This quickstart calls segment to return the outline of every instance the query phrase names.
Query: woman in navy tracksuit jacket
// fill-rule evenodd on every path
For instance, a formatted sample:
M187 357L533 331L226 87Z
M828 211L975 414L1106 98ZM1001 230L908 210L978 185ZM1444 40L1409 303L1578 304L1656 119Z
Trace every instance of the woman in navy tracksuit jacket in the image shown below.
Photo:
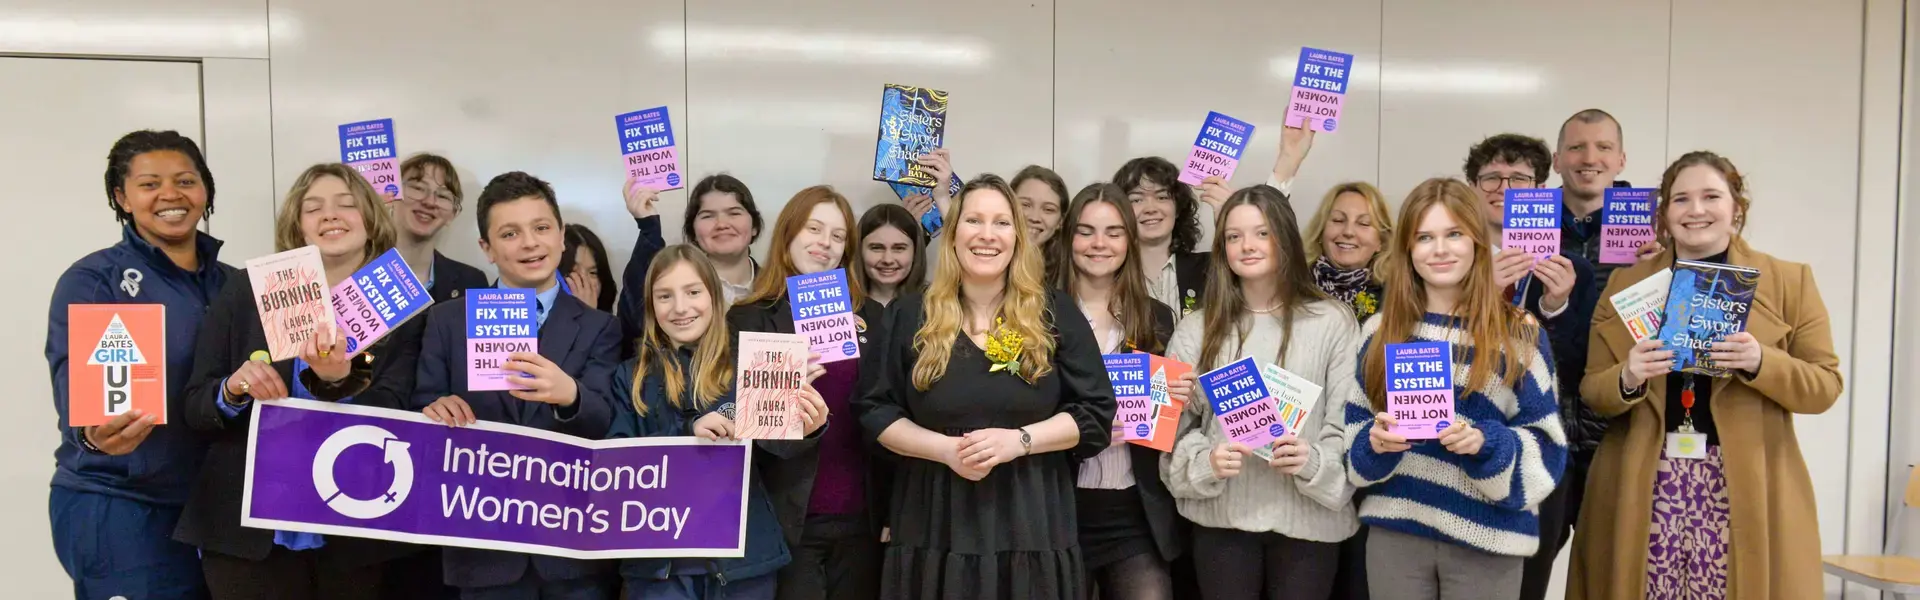
M120 138L110 150L105 180L107 200L122 226L122 241L78 260L61 275L52 294L45 350L51 376L60 439L50 497L50 521L56 555L73 582L75 599L140 598L198 599L207 594L195 548L170 539L195 479L207 442L184 426L68 427L68 306L76 304L157 304L165 306L167 396L170 415L183 414L177 403L189 378L197 332L208 307L233 270L217 260L222 242L196 229L213 208L214 180L195 142L175 132L137 131ZM145 419L128 413L125 422Z

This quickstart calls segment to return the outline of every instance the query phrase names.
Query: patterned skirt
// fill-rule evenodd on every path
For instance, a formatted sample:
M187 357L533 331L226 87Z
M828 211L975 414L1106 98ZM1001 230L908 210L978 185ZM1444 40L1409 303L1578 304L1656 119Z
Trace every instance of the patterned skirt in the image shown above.
M1655 483L1649 545L1646 598L1662 600L1722 600L1727 597L1729 555L1730 503L1719 446L1709 446L1704 459L1661 458Z

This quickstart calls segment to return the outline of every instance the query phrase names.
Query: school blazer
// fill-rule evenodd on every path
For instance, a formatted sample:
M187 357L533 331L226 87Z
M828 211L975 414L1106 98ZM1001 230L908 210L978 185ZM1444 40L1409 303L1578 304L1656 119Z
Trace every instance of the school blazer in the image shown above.
M436 250L433 255L433 272L434 280L429 292L436 302L461 301L465 290L491 287L484 273L480 269L447 257ZM415 273L416 277L425 278L428 273Z
M815 436L805 440L774 442L756 442L757 459L768 459L761 472L789 547L798 547L803 532L819 463L819 447ZM850 411L865 397L881 373L879 342L885 338L878 328L883 322L885 307L867 298L855 314L865 325L857 335L860 350L859 365L860 373L848 402ZM896 457L868 436L861 436L867 455L867 477L864 485L869 521L876 535L885 525ZM727 316L737 350L739 332L796 333L788 298L784 295L776 301L737 305L730 309Z
M273 530L241 527L251 405L230 419L217 407L224 381L256 351L269 348L245 270L234 273L210 305L197 340L193 370L183 400L184 425L207 436L210 444L194 487L173 534L175 540L209 551L254 561L264 560L273 548ZM329 385L307 370L297 374L316 400L336 402L350 395L350 404L403 410L411 389L424 319L417 316L354 358L349 377ZM319 560L350 568L378 563L419 550L416 546L361 538L325 536L325 546L318 550ZM294 386L293 359L272 363L290 392Z
M597 440L607 433L614 414L610 381L619 359L620 327L611 315L590 308L572 295L561 292L538 334L538 353L557 364L575 380L579 394L574 406L564 409L542 403L520 400L503 391L468 391L466 379L467 351L465 301L458 300L434 306L427 316L417 364L415 387L408 408L420 411L442 396L455 395L467 402L478 420L537 428ZM447 547L442 552L445 583L464 588L500 586L519 582L530 565L547 582L610 575L615 567L614 561L588 561L511 552Z
M1162 560L1172 561L1184 553L1190 525L1178 515L1176 504L1160 475L1160 458L1163 453L1143 445L1121 442L1125 447L1133 468L1135 483L1134 490L1138 491L1149 530ZM1166 356L1166 346L1170 341L1175 327L1171 309L1159 301L1153 301L1153 335L1157 338L1158 354ZM1079 469L1085 461L1075 462L1076 481Z

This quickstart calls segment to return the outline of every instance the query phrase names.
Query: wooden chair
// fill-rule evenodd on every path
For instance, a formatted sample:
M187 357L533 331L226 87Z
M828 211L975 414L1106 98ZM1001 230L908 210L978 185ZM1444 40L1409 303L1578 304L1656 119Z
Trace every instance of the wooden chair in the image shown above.
M1898 595L1902 598L1913 598L1920 593L1920 559L1901 555L1901 539L1907 524L1904 519L1907 508L1920 507L1920 466L1916 466L1910 474L1903 502L1892 519L1884 555L1840 555L1823 557L1824 571L1850 582Z

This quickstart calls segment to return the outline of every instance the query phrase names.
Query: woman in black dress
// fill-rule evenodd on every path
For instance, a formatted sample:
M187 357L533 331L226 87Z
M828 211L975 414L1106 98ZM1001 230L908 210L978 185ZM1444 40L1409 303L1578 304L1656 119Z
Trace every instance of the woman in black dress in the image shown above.
M966 185L952 210L951 232L939 239L937 273L926 294L903 297L889 313L879 383L859 408L865 430L902 459L895 483L882 585L883 598L1080 599L1085 593L1083 557L1077 541L1073 465L1107 447L1116 403L1091 328L1069 295L1045 290L1042 261L1006 182L985 174Z

